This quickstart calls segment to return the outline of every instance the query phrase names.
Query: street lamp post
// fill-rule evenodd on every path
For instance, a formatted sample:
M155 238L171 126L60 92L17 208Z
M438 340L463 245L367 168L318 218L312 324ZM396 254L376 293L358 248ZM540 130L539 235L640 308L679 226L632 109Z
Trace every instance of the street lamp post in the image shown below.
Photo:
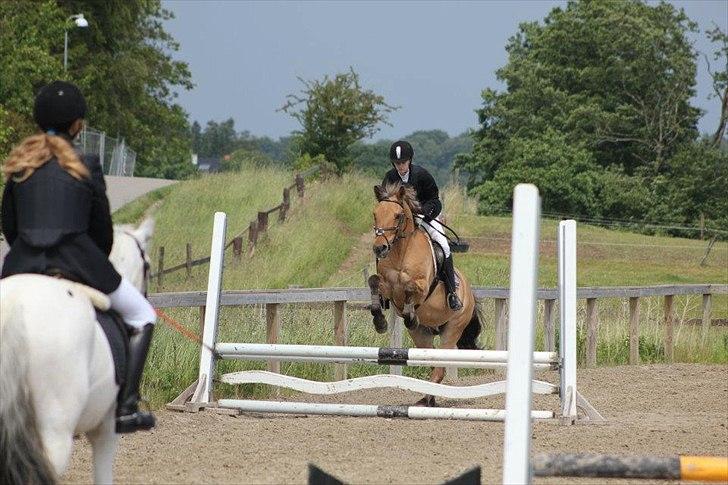
M77 14L69 17L68 20L73 20L76 27L84 28L88 28L88 21L84 18L83 14ZM64 72L67 71L68 47L68 29L66 28L64 32Z

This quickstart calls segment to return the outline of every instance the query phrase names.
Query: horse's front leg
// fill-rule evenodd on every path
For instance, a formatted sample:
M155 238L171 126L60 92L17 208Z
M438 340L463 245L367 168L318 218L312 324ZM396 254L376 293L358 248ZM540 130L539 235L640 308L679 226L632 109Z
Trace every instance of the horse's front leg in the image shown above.
M434 335L431 328L423 326L417 326L408 330L417 348L434 348ZM444 377L444 368L440 367L436 367L432 369L430 381L433 382L440 383ZM417 406L436 407L435 397L428 394L414 404ZM442 371L438 378L438 371Z
M404 292L405 296L405 302L403 312L403 317L406 328L411 329L418 325L418 321L415 309L415 301L417 301L418 296L422 294L421 286L414 281L410 281L405 284Z
M104 418L97 428L86 433L86 435L92 446L94 483L100 484L113 483L113 464L118 442L118 436L115 432L115 406L112 406L108 414Z
M380 291L381 277L378 275L371 275L367 281L371 291L371 304L370 311L373 317L373 323L376 331L381 334L385 333L387 330L387 321L382 311L381 303L382 301Z

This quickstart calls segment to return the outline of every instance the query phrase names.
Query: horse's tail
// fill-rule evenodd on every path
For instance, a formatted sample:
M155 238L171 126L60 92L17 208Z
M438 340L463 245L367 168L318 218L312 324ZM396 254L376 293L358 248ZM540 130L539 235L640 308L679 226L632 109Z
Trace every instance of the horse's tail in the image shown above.
M36 424L35 414L27 381L28 367L27 345L19 308L11 299L4 296L0 310L0 481L4 484L48 484L56 483L56 476L46 456Z
M457 343L457 347L460 349L472 349L477 350L481 348L477 344L477 339L481 331L481 324L479 316L479 311L477 303L475 301L472 315L470 321L463 331ZM474 294L473 299L475 300Z

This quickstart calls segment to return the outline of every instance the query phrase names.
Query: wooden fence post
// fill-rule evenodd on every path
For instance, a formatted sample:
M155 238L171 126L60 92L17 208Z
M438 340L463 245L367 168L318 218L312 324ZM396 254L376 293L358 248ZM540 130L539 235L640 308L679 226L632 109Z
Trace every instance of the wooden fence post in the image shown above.
M674 321L674 310L673 312L674 295L666 295L664 301L664 337L665 355L667 362L672 362L674 358L674 350L673 337L674 331L673 327Z
M206 305L201 305L203 306L199 306L199 331L200 341L202 341L204 326L206 310Z
M555 300L551 299L546 299L544 302L544 313L543 317L544 333L544 350L548 352L555 352L555 336L553 319L554 315L553 309Z
M587 298L587 330L586 343L587 347L586 351L586 367L596 367L597 347L598 323L597 298Z
M333 314L334 318L334 329L335 345L340 346L348 346L348 335L346 311L346 301L336 301L334 304ZM347 364L336 364L334 371L334 380L339 381L347 379L347 374L348 368Z
M283 188L283 199L279 215L279 219L282 223L285 220L287 213L290 208L290 188Z
M638 365L640 362L639 347L639 322L640 314L639 297L629 297L629 365Z
M159 255L157 273L157 288L159 292L162 289L163 283L164 257L164 246L160 246L159 251Z
M266 323L267 327L266 334L266 342L270 344L277 344L280 331L280 316L278 310L280 305L276 304L266 304ZM280 361L276 360L269 360L267 364L269 372L280 373Z
M243 237L239 236L233 239L233 254L236 260L240 260L242 253L242 238Z
M264 212L260 211L262 212L258 212L258 218L257 216L258 223L258 227L257 227L259 235L263 233L267 230L268 222L268 212Z
M186 243L186 277L189 279L191 276L191 270L192 266L191 264L192 260L192 256L191 243L187 242L189 243Z
M702 305L703 312L702 315L701 342L704 344L706 340L709 328L711 324L712 298L712 294L703 294Z
M296 174L295 181L298 194L299 198L303 198L304 196L305 185L304 184L304 178L300 174Z
M497 298L495 300L496 331L495 344L496 350L507 350L507 299Z
M255 221L251 221L249 228L249 243L248 256L252 256L254 253L255 246L257 242L257 225Z

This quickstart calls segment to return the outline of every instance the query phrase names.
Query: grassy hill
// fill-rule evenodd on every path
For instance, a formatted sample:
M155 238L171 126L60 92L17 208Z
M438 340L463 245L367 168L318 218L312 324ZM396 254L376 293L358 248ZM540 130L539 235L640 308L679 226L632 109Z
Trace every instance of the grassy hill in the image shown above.
M305 199L292 195L292 208L284 224L271 218L269 231L259 240L255 255L236 261L227 253L223 289L239 289L338 286L364 286L362 270L374 271L371 249L371 234L374 179L354 174L342 178L307 183ZM146 208L155 202L157 226L151 256L155 268L159 248L164 245L166 268L184 261L186 242L192 243L193 259L208 255L214 211L225 211L228 215L228 239L245 230L258 211L280 204L283 187L292 184L293 174L281 170L256 167L184 182L151 195L120 210L114 216L117 223L138 220ZM728 244L716 243L704 267L699 265L708 242L704 241L639 235L580 224L578 228L578 286L609 286L728 282ZM475 203L464 196L461 188L449 187L443 191L447 222L472 244L470 252L454 256L456 264L477 286L509 286L510 217L486 217L475 215ZM151 356L146 384L158 405L172 398L197 376L197 346L160 324ZM728 362L728 333L725 327L712 327L707 344L700 341L698 330L687 322L701 316L701 296L676 297L677 326L675 359L686 362ZM333 344L333 320L331 308L304 308L292 305L282 308L282 343ZM628 302L613 299L599 301L600 320L598 362L602 364L626 363L628 354ZM229 341L265 341L265 308L222 308L220 338ZM640 351L644 362L664 361L661 330L662 306L658 298L645 298L642 305ZM539 287L556 286L556 220L542 221ZM350 345L386 346L387 338L374 333L368 312L349 310ZM192 277L187 279L183 270L165 277L163 291L205 290L208 265L194 267ZM283 365L284 371L314 379L332 379L332 366L293 364ZM480 343L489 349L494 345L493 301L484 301L481 306L485 316L485 329ZM198 309L176 309L168 312L193 330L199 327ZM728 319L728 298L721 296L713 300L713 319ZM258 364L224 361L219 372L262 367ZM247 386L221 391L232 393L265 393L265 389ZM352 366L351 376L373 373L372 367ZM427 369L408 369L409 375L423 375ZM580 329L580 356L583 351L584 330ZM540 326L537 332L537 347L543 344ZM581 322L585 313L583 300L579 309Z

